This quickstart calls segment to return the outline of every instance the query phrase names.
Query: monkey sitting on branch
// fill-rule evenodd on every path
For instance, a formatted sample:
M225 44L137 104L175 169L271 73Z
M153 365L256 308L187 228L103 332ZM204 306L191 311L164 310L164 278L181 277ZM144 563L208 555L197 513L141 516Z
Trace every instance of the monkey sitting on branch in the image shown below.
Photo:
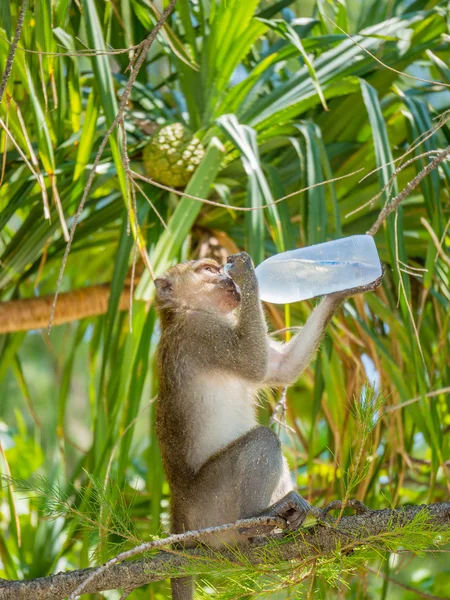
M310 362L336 309L350 295L374 290L381 284L381 278L369 285L328 295L317 306L300 332L285 344L269 339L252 261L248 254L242 252L228 257L227 274L215 260L205 259L176 265L155 281L157 302L162 331L158 351L160 386L157 404L156 425L163 463L171 491L172 533L205 528L255 516L279 516L286 520L288 528L295 529L301 525L311 507L294 489L286 460L281 451L279 439L270 428L258 425L255 414L255 395L259 389L269 386L284 386L294 383ZM190 600L193 596L192 577L172 579L172 600ZM236 530L207 542L216 546L226 543L248 543L247 538Z

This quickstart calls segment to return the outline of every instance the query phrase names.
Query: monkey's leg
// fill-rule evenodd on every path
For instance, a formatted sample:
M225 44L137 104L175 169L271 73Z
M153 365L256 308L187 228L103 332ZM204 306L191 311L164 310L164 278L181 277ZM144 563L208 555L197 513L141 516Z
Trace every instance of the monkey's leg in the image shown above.
M186 513L187 517L186 529L198 529L231 522L264 514L268 511L285 517L293 526L302 522L310 505L293 491L293 485L286 462L282 453L278 437L269 429L261 426L250 431L221 450L202 466L192 483L189 508ZM246 541L238 533L234 532L218 542ZM213 543L209 537L204 543Z

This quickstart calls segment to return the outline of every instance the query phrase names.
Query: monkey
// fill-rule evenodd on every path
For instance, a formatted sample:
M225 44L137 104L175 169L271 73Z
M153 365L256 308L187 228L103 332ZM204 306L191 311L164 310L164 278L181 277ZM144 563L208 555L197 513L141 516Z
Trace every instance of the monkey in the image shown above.
M160 319L161 333L157 354L159 390L156 408L156 432L171 493L171 528L173 533L202 529L260 515L279 516L285 519L289 529L295 529L302 524L311 507L295 490L277 435L269 428L258 424L255 415L255 396L263 387L286 386L294 383L309 364L336 309L350 295L376 289L382 278L369 285L325 296L312 313L303 328L287 343L276 342L269 337L251 257L245 251L227 257L227 271L213 259L190 261L175 266L154 281L156 288L156 304ZM173 600L191 600L193 596L193 577L182 577L171 581ZM231 531L206 541L211 546L248 543L248 539L238 531Z

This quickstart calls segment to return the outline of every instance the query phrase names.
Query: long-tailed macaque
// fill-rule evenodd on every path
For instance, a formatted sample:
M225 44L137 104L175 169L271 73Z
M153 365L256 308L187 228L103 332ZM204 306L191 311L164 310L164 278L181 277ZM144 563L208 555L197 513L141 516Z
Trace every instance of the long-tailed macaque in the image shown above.
M368 286L326 296L315 309L300 332L284 345L268 337L255 274L250 256L243 252L228 257L228 273L215 261L210 259L187 262L176 266L155 281L162 332L158 353L160 385L157 407L157 431L163 463L171 491L172 531L177 533L233 522L239 519L266 514L285 518L290 529L302 524L310 505L296 493L276 434L268 428L258 425L255 415L255 397L258 390L267 386L285 386L294 383L309 363L334 312L345 298L352 294L373 290L380 284L381 279ZM172 600L190 600L193 595L192 578L172 579ZM206 540L208 544L245 543L246 537L234 531L228 535Z

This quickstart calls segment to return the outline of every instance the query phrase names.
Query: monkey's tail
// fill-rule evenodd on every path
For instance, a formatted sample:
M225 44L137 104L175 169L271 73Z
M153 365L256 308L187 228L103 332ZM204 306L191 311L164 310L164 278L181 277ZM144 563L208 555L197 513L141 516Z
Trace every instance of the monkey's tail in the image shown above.
M172 600L193 600L193 596L194 586L192 577L184 577L180 578L171 580L172 594Z

